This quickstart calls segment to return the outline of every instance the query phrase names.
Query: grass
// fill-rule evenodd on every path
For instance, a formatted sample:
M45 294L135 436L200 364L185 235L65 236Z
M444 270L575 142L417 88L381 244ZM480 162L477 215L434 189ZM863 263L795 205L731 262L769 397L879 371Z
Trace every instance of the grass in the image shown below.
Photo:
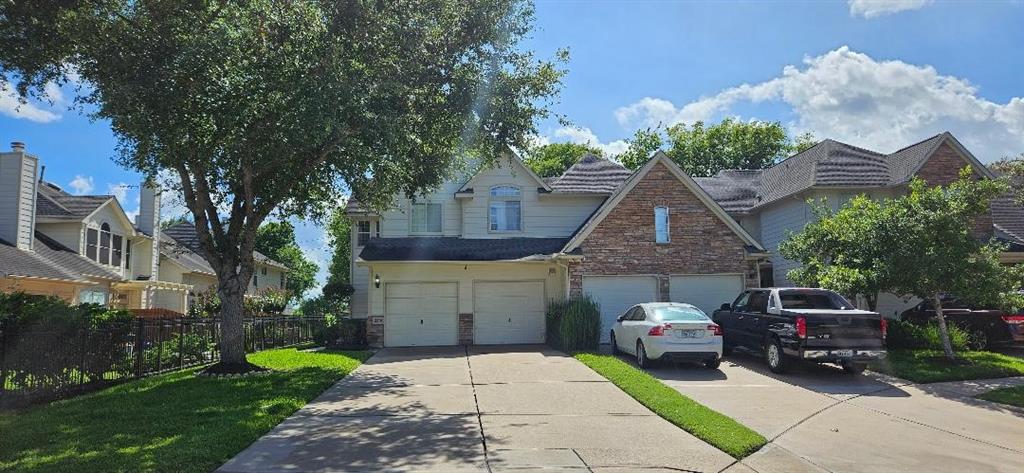
M1013 387L1001 388L978 395L977 397L984 400L1005 404L1018 407L1024 407L1024 386L1015 386Z
M249 362L276 370L268 375L231 379L219 379L194 376L196 368L131 382L79 397L21 411L0 413L0 471L37 472L61 472L104 471L133 472L162 471L179 473L212 471L339 379L351 372L368 356L368 352L303 352L290 348L264 351L248 355Z
M766 443L766 439L761 435L736 421L701 404L685 396L643 371L613 356L584 353L574 357L603 376L656 414L695 436L738 459L742 458L756 451Z
M966 351L957 353L959 360L951 363L940 350L890 350L886 358L871 364L870 368L875 371L884 373L919 383L996 378L1024 375L1024 359L990 352L978 351Z

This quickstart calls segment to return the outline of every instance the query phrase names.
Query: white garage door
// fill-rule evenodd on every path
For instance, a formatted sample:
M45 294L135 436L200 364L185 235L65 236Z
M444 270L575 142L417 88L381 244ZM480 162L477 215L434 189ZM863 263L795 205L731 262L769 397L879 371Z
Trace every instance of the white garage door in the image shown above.
M525 282L476 282L474 286L474 344L528 344L543 343L545 335L545 300L543 281L527 281Z
M600 306L602 323L601 338L602 344L609 341L610 328L614 324L615 318L631 306L636 304L657 301L657 279L651 276L591 276L583 278L583 292L591 295Z
M724 303L731 303L744 289L743 279L742 275L734 274L708 274L706 275L696 275L674 276L670 277L670 299L674 302L682 302L691 304L701 309L710 316L716 310Z
M437 346L457 344L457 285L453 283L388 283L385 288L385 345L393 347L410 346Z

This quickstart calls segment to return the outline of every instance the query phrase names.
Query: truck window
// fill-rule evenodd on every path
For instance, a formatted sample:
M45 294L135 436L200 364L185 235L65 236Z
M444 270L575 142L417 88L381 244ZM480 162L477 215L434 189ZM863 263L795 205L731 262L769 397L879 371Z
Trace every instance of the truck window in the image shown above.
M770 292L766 291L752 291L745 311L751 312L766 313Z
M779 292L780 301L784 309L815 309L838 310L852 310L855 306L838 294L830 291L816 290L784 290Z

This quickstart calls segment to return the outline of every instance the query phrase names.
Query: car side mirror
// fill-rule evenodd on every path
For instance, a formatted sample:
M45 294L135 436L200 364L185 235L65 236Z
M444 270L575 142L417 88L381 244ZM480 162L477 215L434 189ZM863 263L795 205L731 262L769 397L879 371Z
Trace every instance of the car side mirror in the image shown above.
M616 321L618 322L622 322L624 319L624 315L619 315L621 316L616 317Z
M720 307L720 310L731 310L731 304L727 303L723 303Z

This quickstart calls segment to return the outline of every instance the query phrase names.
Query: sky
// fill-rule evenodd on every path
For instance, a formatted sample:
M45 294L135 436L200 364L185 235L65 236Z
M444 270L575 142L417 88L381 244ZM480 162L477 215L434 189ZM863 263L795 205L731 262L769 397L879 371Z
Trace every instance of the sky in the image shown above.
M562 90L553 111L571 124L567 126L554 118L540 122L537 142L581 142L599 146L612 155L625 149L625 141L638 128L732 118L782 122L793 136L810 131L819 139L830 138L886 153L948 130L983 162L1024 153L1024 0L934 1L930 0L766 1L536 1L536 30L522 45L549 59L562 47L571 53ZM117 141L106 122L94 122L68 106L73 91L54 89L54 104L35 102L19 106L10 91L0 89L0 148L19 140L46 165L45 178L73 193L116 194L129 214L137 213L139 176L112 163ZM321 227L298 221L298 240L308 256L321 266L321 284L330 254ZM183 213L182 207L171 204L164 212L165 219Z

